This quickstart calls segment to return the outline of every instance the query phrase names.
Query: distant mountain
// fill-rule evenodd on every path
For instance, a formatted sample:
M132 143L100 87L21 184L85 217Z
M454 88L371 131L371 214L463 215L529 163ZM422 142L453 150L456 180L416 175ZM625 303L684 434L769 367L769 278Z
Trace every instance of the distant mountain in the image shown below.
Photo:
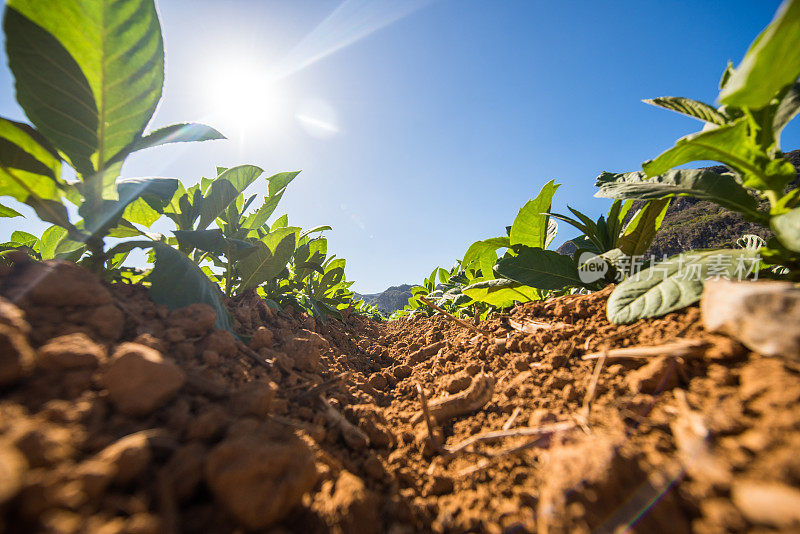
M356 293L357 298L361 298L368 303L376 306L387 314L389 314L404 307L412 295L410 289L413 285L405 284L397 286L393 286L380 293L363 295Z

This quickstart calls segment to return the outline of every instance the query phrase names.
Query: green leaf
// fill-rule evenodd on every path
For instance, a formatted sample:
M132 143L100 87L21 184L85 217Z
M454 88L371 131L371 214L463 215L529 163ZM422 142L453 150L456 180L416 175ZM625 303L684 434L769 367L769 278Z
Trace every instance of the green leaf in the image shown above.
M648 201L646 205L637 212L627 226L623 235L618 239L616 247L620 249L627 256L640 256L646 252L662 223L670 204L670 199Z
M129 154L136 151L172 143L189 142L195 142L213 140L226 139L226 137L212 127L198 123L180 123L160 128L142 137L138 138L111 158L111 161L121 161Z
M10 237L10 241L29 248L36 250L39 239L32 234L22 231L14 231Z
M750 139L747 118L742 118L731 124L685 136L677 141L674 147L663 153L653 160L643 163L643 169L649 177L665 173L674 167L694 161L703 160L718 161L727 165L739 173L745 186L763 190L780 190L795 177L795 167L786 160L772 160Z
M577 268L571 258L553 251L545 250L540 248L522 247L516 256L506 256L499 261L496 268L497 273L516 282L539 289L552 290L577 285L583 285L579 277Z
M640 272L620 283L611 294L607 306L607 313L610 321L617 324L627 324L643 318L656 317L685 307L698 301L702 294L705 279L714 278L744 278L747 273L756 267L759 261L756 251L740 249L732 250L718 250L696 251L679 254Z
M772 125L777 144L780 145L780 134L783 129L797 114L800 109L800 83L795 83L781 100L775 112Z
M770 223L771 228L782 245L793 252L800 252L800 208L795 208L787 213L771 218Z
M761 34L754 40L742 61L730 76L720 94L720 100L723 104L756 109L766 106L779 90L795 82L800 74L800 0L787 0L780 7L773 20Z
M34 209L38 217L43 221L55 224L69 230L74 230L73 226L69 221L68 213L65 206L61 203L53 200L30 197L26 203Z
M494 278L493 268L497 261L497 256L496 251L500 248L510 248L510 239L507 237L497 237L475 242L468 249L462 261L462 269L465 271L472 269L476 270L480 269L482 276L488 278Z
M62 161L57 152L42 135L29 125L0 117L0 165L8 168L22 170L30 173L48 176L56 181L60 178Z
M147 235L137 228L129 221L122 218L116 226L110 229L107 235L108 237L119 238L141 237ZM130 208L129 204L128 208Z
M270 228L271 232L277 229L287 227L288 223L288 214L284 214L284 215L275 220Z
M43 260L53 259L55 256L55 252L58 245L61 241L67 237L67 231L62 227L54 225L49 227L43 233L39 245L39 251Z
M542 299L539 292L534 288L506 279L493 279L477 282L463 288L462 292L471 298L476 301L481 302L500 308L505 308L513 305L518 302L525 302Z
M241 289L247 289L255 287L275 277L284 269L294 253L298 234L301 229L294 227L286 227L274 231L269 234L261 241L257 241L253 251L239 261L239 273L242 279Z
M96 169L107 168L111 158L139 137L152 116L160 97L164 78L164 57L161 30L153 0L10 0L6 18L6 28L18 25L9 23L9 14L14 11L33 22L12 29L17 46L30 48L29 56L20 60L14 73L18 84L18 99L32 121L53 144L66 152L75 163L72 152L82 160L89 154ZM97 196L116 178L116 171L88 179L92 197ZM21 91L20 74L27 79L37 74L41 91L28 89ZM62 45L60 51L52 43L44 44L40 41L41 33L53 34L51 40ZM35 93L37 101L32 104L21 97ZM16 47L13 53L9 50L9 57L19 57L20 49ZM70 104L63 106L53 99L60 99ZM84 163L79 163L78 168L85 175ZM38 29L38 33L29 33L31 25ZM65 138L80 139L70 142ZM63 65L70 62L69 70Z
M546 244L549 217L542 214L550 211L553 196L560 185L551 180L544 185L536 198L527 202L519 212L511 227L510 236L510 245L516 245L544 248Z
M151 226L161 217L161 213L150 206L143 198L140 198L135 200L126 206L122 215L123 219L133 223L142 225L149 228Z
M179 242L200 250L209 252L220 255L239 250L253 248L253 244L246 241L226 238L219 229L212 229L210 230L198 230L186 231L176 230L174 233Z
M224 170L212 184L202 203L200 218L197 229L201 230L206 228L219 217L254 180L264 172L261 168L251 165L243 165Z
M731 210L741 213L749 220L760 222L766 222L766 215L758 211L758 201L737 181L735 176L728 173L720 174L698 169L680 169L669 171L658 176L648 179L643 172L619 173L604 172L597 179L595 186L599 188L595 195L597 197L644 200L661 199L680 196L689 196L703 200L711 201Z
M300 238L302 238L308 235L313 233L326 231L328 230L332 230L332 227L328 225L321 225L304 231L300 234Z
M678 112L703 121L719 125L723 125L727 123L727 118L713 107L702 102L683 97L658 97L656 98L643 100L643 102L670 110Z
M50 143L65 154L81 174L92 174L91 156L97 149L98 112L90 82L72 54L55 35L57 13L46 14L48 9L58 10L53 4L58 2L46 1L8 2L5 12L4 25L9 66L14 75L17 100L31 121ZM66 28L71 23L65 20L57 24ZM83 32L81 25L70 29L75 32ZM54 27L49 27L44 18L49 18ZM74 3L66 0L63 5Z
M24 216L12 208L4 205L0 204L0 217L7 218L21 217Z
M150 298L158 304L167 305L171 310L197 303L204 303L210 305L217 313L216 328L233 332L232 323L224 303L224 297L218 286L210 281L199 267L181 252L163 243L142 241L138 243L144 248L152 246L155 252L155 265L148 278L150 282Z

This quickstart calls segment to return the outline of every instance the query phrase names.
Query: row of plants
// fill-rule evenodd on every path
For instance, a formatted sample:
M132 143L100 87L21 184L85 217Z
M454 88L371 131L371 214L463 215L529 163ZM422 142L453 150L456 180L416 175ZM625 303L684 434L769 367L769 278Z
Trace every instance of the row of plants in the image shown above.
M796 168L783 155L780 146L781 132L800 110L800 0L786 0L768 27L754 40L738 68L729 63L719 83L718 107L684 97L659 97L644 102L686 115L704 123L701 131L679 139L672 148L643 164L642 171L622 173L603 172L596 180L596 197L615 199L607 215L595 221L571 208L574 218L550 212L553 195L559 185L548 181L536 198L525 204L504 236L475 242L450 271L436 269L422 285L414 287L408 305L394 316L432 312L420 297L436 301L437 305L456 315L476 316L511 305L577 291L592 291L618 281L608 301L608 319L616 323L629 323L644 318L660 316L699 301L706 280L714 278L743 279L757 276L800 281L800 190L796 186ZM661 223L672 198L684 196L711 201L771 230L773 237L765 242L756 236L745 237L737 248L694 250L666 258L642 258ZM578 228L583 234L573 242L578 250L570 257L547 249L557 233L556 219ZM725 164L727 172L704 169L676 169L687 163L710 160ZM632 216L633 205L641 206ZM497 250L506 250L499 258Z
M326 226L305 230L289 224L286 214L269 222L296 172L279 173L265 179L264 194L244 194L264 173L253 164L216 169L216 176L187 187L174 177L119 178L125 160L136 151L170 143L225 139L216 129L197 123L175 124L144 134L161 97L164 80L163 39L155 3L150 0L8 0L3 22L9 66L15 78L16 98L31 124L0 118L0 193L32 208L42 221L52 224L39 237L17 230L0 249L0 258L21 249L39 259L66 259L80 263L108 279L147 284L154 301L174 308L202 301L218 310L218 327L232 330L224 300L254 290L276 308L290 305L323 318L343 312L377 314L375 309L356 299L344 274L345 260L327 254ZM153 268L135 269L125 264L134 248L146 250ZM164 216L176 227L170 236L151 232L151 226ZM17 217L21 214L9 206L0 205L0 217Z

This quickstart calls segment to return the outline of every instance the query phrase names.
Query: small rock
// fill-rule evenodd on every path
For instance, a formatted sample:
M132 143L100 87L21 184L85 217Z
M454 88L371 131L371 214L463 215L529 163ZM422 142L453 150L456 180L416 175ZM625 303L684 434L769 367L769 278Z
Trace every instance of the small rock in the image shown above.
M115 341L121 337L125 323L125 317L122 311L113 304L106 304L95 308L86 316L85 323L93 329L96 334L103 338Z
M412 368L408 365L402 364L395 367L393 375L397 381L402 380L411 376L412 372Z
M263 326L262 326L257 329L252 338L250 344L250 348L257 351L262 348L272 349L274 341L273 332L269 329Z
M233 396L232 401L234 408L239 415L251 415L262 418L266 417L270 412L271 405L277 391L277 385L272 382L250 382L240 388Z
M24 335L16 328L4 324L0 324L0 386L4 386L15 382L22 377L28 374L32 370L35 358L33 349L30 346Z
M0 443L0 506L15 496L20 490L22 486L24 472L27 470L27 463L23 455L14 447L9 444Z
M38 350L36 358L37 367L48 370L62 370L86 367L94 368L106 358L105 349L83 333L76 333L62 336L52 339Z
M426 496L438 496L453 492L454 488L454 482L452 478L445 476L434 475L426 484L423 493Z
M211 404L198 415L189 421L186 428L186 437L190 440L194 440L209 441L220 437L227 427L228 423L228 417L226 412L223 408L216 404Z
M457 393L466 389L471 385L472 377L464 372L460 372L447 378L445 382L445 389L448 393L453 394Z
M182 386L185 380L184 374L174 363L164 360L160 353L148 347L134 343L123 343L115 350L102 378L102 382L108 390L110 399L117 409L126 414L136 416L146 415L171 400Z
M175 451L164 468L177 500L182 503L194 495L202 480L204 459L208 452L205 446L198 442L190 442Z
M97 454L96 459L113 467L113 481L119 484L125 484L133 480L144 471L152 460L152 453L146 430L125 436L108 446Z
M383 466L378 457L374 454L370 454L364 462L363 467L368 476L375 480L382 481L386 474L386 471Z
M128 520L125 526L124 534L159 534L165 531L164 526L160 518L152 514L140 512L132 515Z
M208 456L205 467L205 477L208 485L217 501L223 506L245 527L251 529L261 529L282 518L301 502L303 495L312 489L317 479L317 475L313 452L304 442L292 435L284 436L282 440L269 439L256 433L248 433L229 437L214 448Z
M185 335L190 337L202 335L213 329L216 321L216 313L212 307L206 304L196 303L185 307L173 310L168 314L167 323L170 327L174 327L182 329Z
M210 333L207 337L204 344L204 350L210 350L216 352L223 357L233 357L237 354L238 350L235 339L231 333L223 330L217 330Z
M388 383L385 376L380 373L375 373L367 380L367 384L371 387L379 390L383 389L387 387Z
M750 349L767 356L781 356L795 360L800 360L800 290L791 283L774 281L740 282L719 280L706 282L701 304L701 309L704 326L707 330L726 334L737 339Z
M343 470L336 481L333 491L327 486L327 492L321 493L320 497L315 502L315 508L319 508L321 514L327 518L327 523L339 526L340 532L350 534L367 534L380 532L382 524L380 514L380 503L376 495L366 487L362 480L348 471Z
M321 336L315 332L305 330L301 330L299 335L285 343L284 347L284 351L293 362L294 366L299 369L311 372L316 372L321 356L321 351L329 348L328 342Z
M679 385L679 379L677 371L677 362L674 358L666 356L658 356L642 367L629 373L626 380L630 389L633 393L654 393L674 388Z
M30 325L25 320L24 312L19 308L7 300L0 297L0 324L15 328L25 335L29 334L31 330Z
M781 529L800 526L800 490L780 483L743 480L739 480L733 483L731 491L733 502L748 521L758 525L765 525Z

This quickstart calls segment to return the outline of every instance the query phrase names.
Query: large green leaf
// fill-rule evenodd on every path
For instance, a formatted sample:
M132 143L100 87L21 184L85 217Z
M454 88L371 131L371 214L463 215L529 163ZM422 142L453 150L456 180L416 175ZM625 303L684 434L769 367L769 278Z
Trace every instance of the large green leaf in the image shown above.
M464 271L480 269L482 276L486 278L494 278L493 268L497 261L497 255L496 251L500 248L510 248L510 241L508 237L497 237L475 242L469 248L465 254L461 264Z
M553 251L529 247L521 247L516 256L507 255L498 262L496 272L504 277L538 289L553 290L576 285L583 285L579 277L578 271L573 261L569 256L565 256Z
M203 200L197 229L201 230L206 228L219 217L254 180L264 172L261 168L251 165L242 165L225 170L217 176Z
M98 113L96 103L90 82L70 51L53 35L54 31L42 19L53 2L44 0L40 2L8 2L4 18L4 27L9 66L14 75L17 100L31 121L50 143L65 154L82 174L90 175L93 170L91 156L97 149ZM61 22L65 29L70 24ZM83 31L78 26L73 31ZM65 1L65 5L73 2Z
M625 255L632 256L638 256L642 255L646 252L662 223L670 203L670 199L665 199L661 200L651 200L642 208L637 212L628 224L623 235L617 240L617 246Z
M553 179L543 186L536 198L527 202L519 212L511 227L510 236L510 246L518 245L545 248L548 231L548 216L543 214L550 211L553 197L560 184L556 184Z
M655 97L657 98L643 100L643 102L660 107L681 113L703 121L719 125L726 124L727 118L713 107L702 102L683 97Z
M720 95L720 100L723 104L758 109L768 104L778 91L797 80L800 75L800 0L786 0L779 9L774 19L760 35L754 40L742 61L729 77Z
M0 118L0 196L10 196L21 202L28 202L29 198L51 200L60 200L62 193L60 188L66 186L60 180L61 160L42 136L28 125Z
M155 261L153 269L148 277L151 285L150 290L151 299L158 304L162 304L174 309L197 303L204 303L210 305L217 313L216 328L233 331L230 317L224 304L224 297L218 286L210 281L200 268L185 255L181 252L163 243L142 241L138 243L144 247L152 246L155 252Z
M800 208L796 208L786 213L772 218L769 223L771 228L780 242L788 249L795 252L800 252Z
M758 263L757 251L741 249L732 250L725 249L688 252L677 255L643 270L619 284L612 293L607 304L608 317L610 321L619 324L627 324L643 318L656 317L685 307L698 301L702 294L705 279L714 278L744 278Z
M204 141L211 140L226 139L225 136L212 127L198 123L180 123L160 128L142 137L138 138L111 158L111 161L121 161L129 154L136 151L172 143Z
M765 221L765 215L758 211L758 202L736 179L731 173L720 174L697 169L676 169L648 179L644 172L616 173L603 172L597 179L595 185L598 189L594 196L621 199L651 200L680 196L688 196L714 202L724 207L741 213L747 218L754 221Z
M164 77L164 55L160 25L153 0L9 0L6 23L10 62L18 83L18 99L33 123L57 147L67 153L82 173L87 174L83 160L89 154L95 169L105 169L112 157L139 137L150 119L160 98ZM93 198L112 185L116 171L86 178ZM43 32L55 36L49 41L41 41ZM64 58L65 53L73 59L68 70L62 64L71 63ZM28 48L28 56L19 56L24 48ZM10 23L12 12L19 15Z
M263 240L255 242L254 250L240 260L238 267L242 282L241 290L255 287L277 276L286 266L295 250L297 237L300 229L295 227L285 227L274 231L267 235Z
M462 292L474 300L498 307L503 308L511 306L518 302L526 302L534 300L539 300L541 297L537 289L530 287L508 279L494 279L477 282L463 288Z
M685 136L677 141L674 147L663 153L653 160L643 163L643 170L650 177L662 174L677 166L694 161L705 160L718 161L727 165L739 173L745 186L763 190L780 190L795 177L795 167L785 159L771 160L755 143L749 136L749 126L746 118L742 118L731 124Z

